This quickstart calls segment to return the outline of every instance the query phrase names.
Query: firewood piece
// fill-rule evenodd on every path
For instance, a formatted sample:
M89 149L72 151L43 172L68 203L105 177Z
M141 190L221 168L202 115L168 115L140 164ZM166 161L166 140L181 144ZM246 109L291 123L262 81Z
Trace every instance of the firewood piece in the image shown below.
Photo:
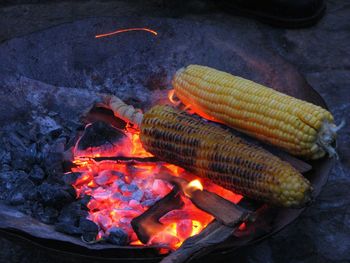
M223 225L218 221L214 220L214 221L198 234L189 238L183 243L179 249L173 252L163 259L160 263L178 263L187 262L192 259L197 258L204 255L209 253L214 250L216 246L226 240L232 235L236 228L231 227Z
M182 208L184 204L181 198L181 194L177 186L174 186L171 192L164 197L158 201L145 212L139 216L134 218L131 222L132 227L140 241L145 244L148 242L153 235L163 230L166 227L161 223L159 221L160 218L170 211Z
M96 121L85 128L82 136L79 140L77 145L77 149L82 151L86 150L91 147L112 147L127 138L123 130L117 129L109 124L105 122L101 121Z
M192 193L190 198L193 204L202 210L214 216L216 220L227 226L233 226L237 225L237 223L242 221L248 219L249 215L250 215L249 211L244 209L233 203L221 197L214 193L205 190L201 191L202 190L197 190Z
M192 191L185 188L189 182L185 179L178 177L173 176L165 172L163 172L155 177L159 179L165 180L179 187L189 197L193 204L202 210L212 215L220 222L225 225L229 226L233 226L237 224L237 220L243 220L247 219L250 215L249 211L225 199L214 193L204 190L203 191L199 190Z

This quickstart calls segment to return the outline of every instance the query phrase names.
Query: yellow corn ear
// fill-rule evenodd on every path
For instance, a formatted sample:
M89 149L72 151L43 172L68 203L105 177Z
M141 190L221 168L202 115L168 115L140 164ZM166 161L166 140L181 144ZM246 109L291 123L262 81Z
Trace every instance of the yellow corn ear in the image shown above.
M300 207L310 201L312 188L308 180L303 177L294 167L261 148L247 143L221 127L207 123L199 118L169 106L158 106L152 108L144 114L140 129L141 129L140 138L145 149L160 159L177 165L201 177L208 178L215 183L242 195L284 207Z
M336 131L341 127L336 127L332 114L327 110L313 104L295 98L249 80L207 67L196 65L190 65L185 68L178 70L172 82L176 96L187 106L203 117L225 124L261 140L277 146L292 154L312 159L322 158L327 151L331 156L337 154L331 145L336 137Z

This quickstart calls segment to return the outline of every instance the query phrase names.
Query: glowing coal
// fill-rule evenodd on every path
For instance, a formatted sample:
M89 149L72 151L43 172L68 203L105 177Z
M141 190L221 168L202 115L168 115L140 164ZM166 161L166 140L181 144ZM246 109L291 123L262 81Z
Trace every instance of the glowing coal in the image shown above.
M119 156L126 156L131 158L148 157L153 156L144 150L140 141L139 134L134 130L128 128L124 131L116 130L108 125L99 123L100 124L89 124L74 148L74 162L76 166L71 171L82 173L73 184L78 196L81 198L87 195L92 197L87 205L89 212L87 219L91 220L97 224L99 228L97 240L106 240L115 244L122 245L130 244L141 245L131 225L132 219L142 214L171 191L174 186L156 177L166 170L173 176L182 176L191 182L188 187L189 192L203 189L203 187L219 194L232 201L237 202L241 197L204 180L199 181L196 176L186 173L180 167L160 162L123 162L112 160L105 160L97 162L92 158L104 156L114 157ZM147 245L160 245L175 249L180 246L185 239L198 233L212 220L212 216L194 206L184 194L181 198L185 204L182 209L173 210L163 216L159 221L163 225L162 230L153 235ZM101 144L103 133L107 136L106 142ZM88 139L94 139L93 146L89 145ZM99 130L99 135L95 136L91 131ZM107 127L107 132L103 131L101 136L101 127Z

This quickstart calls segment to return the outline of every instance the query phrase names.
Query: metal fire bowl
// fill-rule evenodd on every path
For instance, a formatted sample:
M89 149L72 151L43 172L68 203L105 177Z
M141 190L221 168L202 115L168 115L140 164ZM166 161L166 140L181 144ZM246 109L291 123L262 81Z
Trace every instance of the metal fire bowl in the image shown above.
M138 17L102 17L82 20L53 27L1 43L0 48L0 60L2 64L0 71L0 125L4 126L14 121L24 121L47 115L47 112L58 112L58 117L54 120L64 127L78 121L80 115L95 99L98 92L112 93L145 110L154 104L166 100L167 94L173 74L178 69L189 64L202 64L233 73L266 85L295 97L326 107L325 103L318 93L310 86L294 67L271 50L266 44L257 42L261 38L261 32L255 27L248 28L239 24L230 25L185 19ZM80 258L92 257L105 260L122 261L138 260L157 261L161 258L155 247L119 247L107 244L87 245L77 238L54 231L52 226L46 225L1 204L0 209L0 228L3 235L39 246L59 254L67 253ZM287 226L299 216L303 209L280 209L270 207L264 215L257 218L252 232L239 238L233 237L219 247L205 259L210 260L219 254L223 254L263 239ZM312 182L316 197L325 183L334 161L326 158L311 163L313 170L304 175ZM157 36L144 32L130 32L99 39L93 38L96 34L109 32L119 28L136 27L150 27L158 32Z

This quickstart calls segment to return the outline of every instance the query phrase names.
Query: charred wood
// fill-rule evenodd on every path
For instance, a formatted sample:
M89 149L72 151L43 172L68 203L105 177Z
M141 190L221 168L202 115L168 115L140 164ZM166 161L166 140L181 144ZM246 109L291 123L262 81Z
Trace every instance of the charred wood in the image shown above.
M164 229L164 225L158 221L160 218L170 211L181 208L184 204L181 198L181 195L177 186L174 186L171 192L164 197L158 201L145 212L139 216L134 218L131 222L131 224L137 236L142 243L146 244L154 234L158 233Z

